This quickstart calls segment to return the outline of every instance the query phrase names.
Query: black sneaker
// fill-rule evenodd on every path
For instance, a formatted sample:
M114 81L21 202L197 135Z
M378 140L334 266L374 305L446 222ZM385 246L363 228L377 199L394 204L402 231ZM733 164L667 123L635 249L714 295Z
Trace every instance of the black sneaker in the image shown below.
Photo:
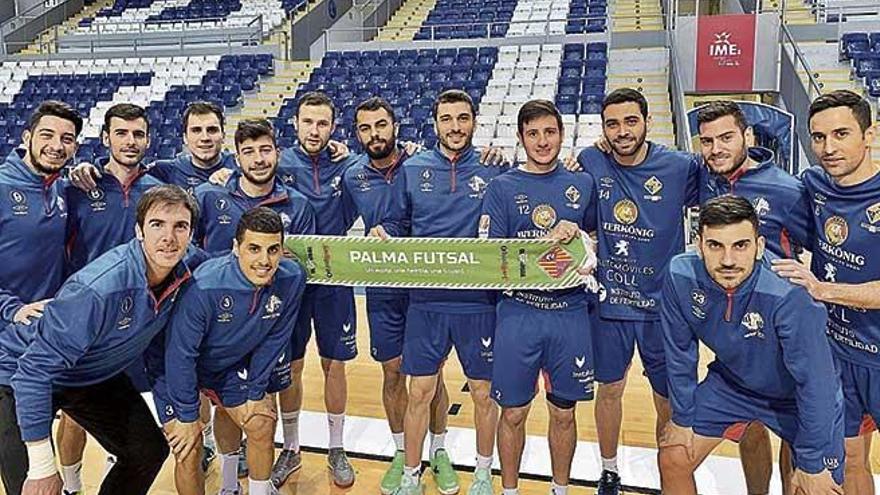
M603 471L599 480L597 488L596 495L619 495L621 488L620 478L618 474L614 472L606 470Z

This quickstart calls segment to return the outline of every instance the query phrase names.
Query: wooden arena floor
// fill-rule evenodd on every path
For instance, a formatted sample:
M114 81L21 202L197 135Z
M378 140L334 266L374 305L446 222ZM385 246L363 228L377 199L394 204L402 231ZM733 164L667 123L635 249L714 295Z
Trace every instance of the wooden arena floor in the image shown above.
M289 480L280 493L290 495L377 494L379 481L387 468L387 463L367 458L352 458L357 473L357 483L349 490L334 488L328 478L324 454L306 453L303 469ZM360 356L348 366L349 390L348 415L385 420L380 394L381 386L380 366L369 357L369 339L362 297L358 297L358 339ZM654 415L650 390L646 380L642 377L639 361L635 359L624 401L624 415L621 446L654 448ZM446 381L450 396L450 405L458 412L449 418L449 426L471 429L473 409L468 394L462 390L465 382L456 358L452 355L446 367ZM322 395L322 376L313 343L307 361L304 385L305 389L304 410L321 413L324 409ZM91 439L86 454L84 473L87 494L95 494L103 471L104 453ZM578 441L597 442L592 402L578 405ZM537 403L532 409L527 428L529 435L544 436L547 430L547 413L542 404ZM172 462L169 458L151 493L160 494L173 494ZM545 495L548 490L547 482L523 480L520 486L522 495ZM216 462L207 476L208 494L217 494L219 471ZM737 457L736 445L726 443L714 453L721 456ZM880 451L875 440L871 458L875 473L880 471ZM595 493L592 488L574 487L569 492L578 495ZM463 494L471 478L470 472L461 472ZM425 477L427 494L439 493L433 488L431 475ZM639 480L624 479L625 483L637 485ZM701 357L704 363L711 359L707 352ZM496 476L496 489L500 494L500 479ZM376 438L380 442L386 442L388 438ZM778 442L774 439L774 448L778 448ZM582 478L577 472L572 477ZM5 494L0 486L0 495Z

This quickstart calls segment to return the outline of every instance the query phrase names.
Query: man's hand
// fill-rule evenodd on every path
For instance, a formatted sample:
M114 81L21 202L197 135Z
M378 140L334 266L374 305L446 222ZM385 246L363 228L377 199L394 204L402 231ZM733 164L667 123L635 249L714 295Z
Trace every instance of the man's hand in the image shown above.
M609 155L612 151L609 141L602 135L594 142L594 146L602 152Z
M225 186L234 173L234 170L226 168L222 168L211 174L208 180L210 183L221 187Z
M843 495L844 492L841 486L834 481L829 471L823 469L820 473L814 474L810 474L795 468L791 481L792 488L795 495Z
M692 428L681 427L670 420L665 424L658 443L660 448L676 446L681 446L685 448L689 460L693 462L695 454L693 445L694 441L694 433Z
M562 163L564 168L569 171L574 172L579 172L583 170L574 153L572 153L562 159Z
M368 233L368 237L377 237L383 240L386 240L391 237L387 232L382 225L377 225L370 229Z
M480 149L480 162L482 165L493 166L500 166L510 161L504 152L502 148L488 146Z
M15 314L13 320L14 322L29 325L32 323L32 319L35 320L42 317L45 305L53 299L48 298L39 301L24 305Z
M69 173L69 179L72 184L79 189L87 192L97 188L97 179L102 177L101 171L97 167L90 163L86 162L82 162L72 169Z
M572 240L580 236L580 229L577 224L566 220L562 220L543 238L566 244Z
M192 453L196 446L201 444L203 426L200 421L195 421L187 423L174 419L163 425L164 432L169 445L178 463L183 462Z
M423 145L417 142L409 141L402 141L400 142L407 156L412 156L424 150L425 149Z
M22 488L21 495L61 495L62 491L63 485L60 475L56 472L56 473L48 477L40 479L26 479Z
M825 283L818 280L809 268L798 261L789 259L774 259L772 262L772 270L781 276L787 279L794 284L804 287L813 298L820 301L824 300L823 295L825 287Z
M347 145L341 142L333 140L330 140L328 144L328 150L330 154L330 158L332 162L338 162L346 158L350 155L350 151Z

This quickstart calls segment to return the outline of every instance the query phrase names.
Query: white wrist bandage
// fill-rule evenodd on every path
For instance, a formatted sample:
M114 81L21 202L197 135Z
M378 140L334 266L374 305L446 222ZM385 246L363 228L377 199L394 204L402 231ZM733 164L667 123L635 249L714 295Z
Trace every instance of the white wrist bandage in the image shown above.
M29 461L29 466L27 478L34 480L46 478L52 476L57 472L54 454L50 441L47 439L38 443L27 443L27 449Z

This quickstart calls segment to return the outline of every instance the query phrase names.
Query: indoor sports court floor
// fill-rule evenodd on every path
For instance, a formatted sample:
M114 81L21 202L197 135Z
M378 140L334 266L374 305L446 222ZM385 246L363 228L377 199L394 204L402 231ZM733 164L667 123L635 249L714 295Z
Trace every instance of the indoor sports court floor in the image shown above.
M357 483L346 491L335 487L330 482L322 449L327 445L327 429L323 408L321 371L314 350L308 354L304 383L305 391L304 412L301 418L301 442L307 452L302 470L291 477L281 490L283 495L378 494L378 484L394 451L381 403L381 375L379 367L368 355L369 341L363 297L358 297L359 357L348 366L349 392L345 444L357 472ZM654 415L650 390L636 359L624 400L624 415L621 448L619 456L622 480L632 488L624 493L660 493L654 446ZM450 396L450 411L447 447L455 464L466 470L473 467L474 455L472 407L458 363L453 354L446 367L446 381ZM520 485L522 495L543 495L547 493L550 468L546 442L547 414L543 401L535 401L528 424L527 450L524 454L522 470L525 478ZM574 495L594 494L593 484L599 475L599 455L591 402L578 405L578 445L572 471L573 485L569 492ZM725 442L697 473L700 493L726 495L746 493L735 445ZM84 469L85 493L96 494L104 466L104 453L90 438ZM157 494L173 494L173 459L169 458L151 492ZM207 494L218 493L219 473L216 461L207 478ZM875 472L880 472L880 451L873 442L872 461ZM471 473L461 472L462 493L466 493ZM427 494L436 493L429 474L424 477ZM702 361L707 364L711 357L703 352ZM778 493L778 482L774 480L772 493ZM500 494L500 479L496 476L496 489ZM276 438L280 442L280 430Z

